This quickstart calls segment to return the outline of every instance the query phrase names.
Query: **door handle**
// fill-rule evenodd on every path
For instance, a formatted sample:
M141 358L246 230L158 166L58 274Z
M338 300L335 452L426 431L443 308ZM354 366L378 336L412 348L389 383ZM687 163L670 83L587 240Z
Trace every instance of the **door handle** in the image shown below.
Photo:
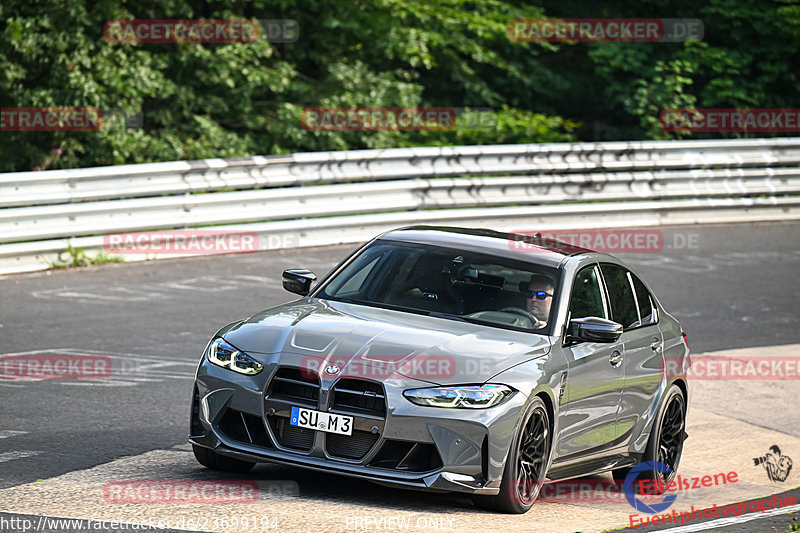
M611 356L609 360L609 364L610 363L612 367L616 368L620 366L623 362L623 358L622 354L618 351L614 351Z
M654 340L650 345L651 350L654 352L658 352L662 349L662 345L658 340Z

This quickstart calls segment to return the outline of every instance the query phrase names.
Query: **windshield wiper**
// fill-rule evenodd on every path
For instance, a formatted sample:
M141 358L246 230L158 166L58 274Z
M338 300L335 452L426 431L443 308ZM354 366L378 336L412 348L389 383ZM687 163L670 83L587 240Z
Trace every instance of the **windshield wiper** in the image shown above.
M529 333L533 333L542 334L541 332L533 329L512 326L495 322L487 321L475 318L469 317L459 317L461 320L478 325L482 325L515 331L520 331Z
M346 303L366 306L399 311L408 312L421 315L428 315L429 313L424 310L417 309L370 301L357 300L349 298L337 297L329 297L331 300Z
M349 298L339 297L327 297L329 300L358 305L363 305L372 307L411 313L430 317L447 319L479 325L529 333L543 334L542 332L535 330L507 325L495 322L487 321L475 318L462 316L439 312L410 308L388 304L369 301L357 300Z
M427 312L427 315L432 317L441 318L459 321L466 322L472 322L460 316L445 313L437 312L429 311L431 312Z

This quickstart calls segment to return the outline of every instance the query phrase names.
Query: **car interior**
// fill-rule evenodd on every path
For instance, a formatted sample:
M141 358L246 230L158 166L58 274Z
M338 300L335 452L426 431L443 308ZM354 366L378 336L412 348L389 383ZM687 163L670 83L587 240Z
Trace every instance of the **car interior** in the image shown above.
M544 275L553 280L555 286L555 274L530 263L515 263L501 264L498 259L478 254L471 255L447 250L376 244L357 258L325 290L325 295L360 303L370 303L392 307L460 317L515 328L534 329L543 327L541 321L526 312L529 280L536 275Z

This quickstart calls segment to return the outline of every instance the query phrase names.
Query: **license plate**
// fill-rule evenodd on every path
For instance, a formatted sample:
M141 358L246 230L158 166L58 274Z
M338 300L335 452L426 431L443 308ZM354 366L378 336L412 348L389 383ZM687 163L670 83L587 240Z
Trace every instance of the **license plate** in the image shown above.
M296 407L292 407L290 421L290 425L327 432L346 435L352 435L353 417L335 414L304 408Z

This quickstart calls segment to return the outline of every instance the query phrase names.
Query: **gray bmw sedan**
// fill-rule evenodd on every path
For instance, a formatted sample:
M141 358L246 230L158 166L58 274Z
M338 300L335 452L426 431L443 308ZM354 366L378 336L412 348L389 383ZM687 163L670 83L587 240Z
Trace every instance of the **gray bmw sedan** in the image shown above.
M528 236L475 229L417 226L390 231L362 245L315 285L316 276L306 269L283 272L283 287L302 297L221 328L207 345L196 373L189 434L197 461L209 468L243 473L259 462L273 462L351 476L393 486L472 493L476 505L501 512L523 513L534 503L544 483L609 471L619 480L634 466L647 464L642 477L670 482L676 474L686 436L688 344L678 322L666 312L646 283L618 258L558 242L517 244Z

